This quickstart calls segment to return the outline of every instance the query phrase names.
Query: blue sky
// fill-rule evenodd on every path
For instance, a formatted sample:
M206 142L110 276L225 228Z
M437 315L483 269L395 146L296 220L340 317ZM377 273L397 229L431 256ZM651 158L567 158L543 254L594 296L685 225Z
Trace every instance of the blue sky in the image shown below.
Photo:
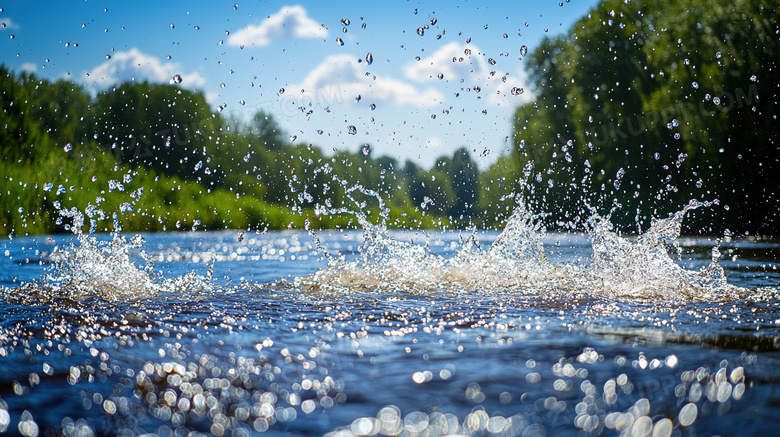
M467 146L483 169L508 149L513 109L533 98L520 54L522 45L532 51L542 38L570 31L574 22L598 4L597 0L510 2L368 2L338 1L303 3L267 1L257 2L53 2L31 1L0 4L0 58L11 70L32 72L46 79L69 78L89 90L101 90L127 79L167 83L175 73L182 76L182 87L202 90L214 108L224 104L223 114L248 120L259 108L273 115L296 144L314 143L329 152L335 148L357 151L362 143L372 144L373 153L414 160L428 167L442 154L450 154L458 147ZM365 62L369 52L374 62ZM428 25L420 36L417 29Z

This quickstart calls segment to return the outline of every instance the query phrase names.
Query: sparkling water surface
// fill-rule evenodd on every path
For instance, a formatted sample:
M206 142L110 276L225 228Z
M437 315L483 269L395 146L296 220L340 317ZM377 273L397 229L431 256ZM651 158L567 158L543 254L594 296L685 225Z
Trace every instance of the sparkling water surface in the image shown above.
M690 272L709 271L714 248L732 293L716 294L724 285L707 285L708 294L643 291L627 296L620 276L599 273L593 234L533 234L529 240L521 225L511 244L495 249L511 233L485 232L318 232L314 238L304 231L258 233L217 232L149 234L111 246L112 236L99 234L92 242L68 236L20 237L0 243L3 317L0 329L0 431L26 435L257 435L638 435L772 435L776 429L780 407L777 376L780 313L776 301L778 244L757 239L678 238L679 259L673 246L664 249L672 263ZM613 236L628 244L608 256L642 257L625 251L638 247L642 238ZM663 277L664 264L631 275ZM530 284L514 281L507 267L521 272Z

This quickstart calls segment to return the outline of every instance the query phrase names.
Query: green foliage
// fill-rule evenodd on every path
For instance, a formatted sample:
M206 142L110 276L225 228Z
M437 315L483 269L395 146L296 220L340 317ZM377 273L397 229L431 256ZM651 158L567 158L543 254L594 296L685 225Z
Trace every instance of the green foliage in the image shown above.
M371 156L369 144L354 153L340 152L327 158L317 146L291 145L271 115L257 113L248 125L211 111L202 94L175 86L128 82L92 97L70 81L45 82L27 74L15 75L0 66L0 84L2 91L0 121L6 128L0 132L0 150L5 158L0 164L0 235L62 232L72 219L60 217L60 208L90 211L99 232L113 230L113 214L124 231L143 231L205 229L301 229L307 226L351 228L359 227L354 214L360 210L375 223L385 218L389 226L412 228L450 225L448 220L433 216L447 216L455 202L456 190L445 171L435 170L425 175L440 181L428 185L437 207L422 212L406 194L411 183L392 158ZM462 150L453 159L468 172L477 169ZM385 210L379 210L381 197Z
M614 203L623 205L611 217L629 229L637 222L646 227L652 217L660 217L693 199L719 201L721 207L701 213L691 228L715 233L728 226L733 230L774 233L778 224L780 169L778 147L777 94L780 89L780 14L776 1L730 0L663 0L655 2L627 2L612 0L603 2L564 36L546 40L526 58L528 72L535 86L536 100L516 109L513 158L517 163L513 177L526 184L525 195L543 211L553 212L559 224L580 222L586 203L608 212ZM527 177L521 173L528 163L534 165Z

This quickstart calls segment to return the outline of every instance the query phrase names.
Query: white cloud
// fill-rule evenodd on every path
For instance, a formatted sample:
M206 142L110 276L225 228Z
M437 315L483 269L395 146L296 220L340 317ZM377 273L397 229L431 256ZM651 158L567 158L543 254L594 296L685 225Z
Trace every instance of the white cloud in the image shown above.
M115 53L112 58L102 63L90 71L84 71L83 76L88 83L93 83L99 87L104 87L130 80L168 83L174 75L180 75L182 79L181 85L190 88L202 86L206 80L198 73L184 73L180 64L176 63L164 63L157 57L143 53L135 47L127 51Z
M357 95L361 95L361 104L366 104L387 102L397 105L409 104L419 106L432 106L442 102L443 96L439 91L431 88L421 91L405 81L377 75L366 76L364 71L352 56L344 54L328 56L308 74L301 84L289 86L289 89L315 95L325 92L331 94L335 92L340 94L340 101L354 101Z
M19 25L15 23L14 23L12 19L8 17L3 17L0 21L0 30L7 29L18 29Z
M527 84L527 76L521 69L512 74L508 74L489 64L489 57L473 44L464 45L456 42L452 42L443 46L430 56L407 64L402 68L406 77L417 82L430 82L459 83L463 80L463 86L469 88L480 86L481 94L487 96L487 101L493 104L513 106L523 104L531 99L530 93L526 92ZM505 57L496 57L497 62L506 61ZM439 73L444 76L439 79Z
M430 56L417 61L413 61L402 67L407 78L418 82L433 81L439 81L438 75L443 74L442 80L453 82L461 80L480 80L486 78L490 70L486 58L475 45L462 45L456 42L452 42L443 46ZM470 54L466 54L466 50L470 50Z
M31 62L26 62L21 65L20 70L25 72L32 73L36 72L37 70L37 65Z
M248 26L230 35L227 42L232 46L255 46L260 47L269 45L273 39L292 38L311 38L326 37L328 33L326 28L318 24L308 16L305 8L299 5L282 7L278 13L269 16L258 25L254 26Z

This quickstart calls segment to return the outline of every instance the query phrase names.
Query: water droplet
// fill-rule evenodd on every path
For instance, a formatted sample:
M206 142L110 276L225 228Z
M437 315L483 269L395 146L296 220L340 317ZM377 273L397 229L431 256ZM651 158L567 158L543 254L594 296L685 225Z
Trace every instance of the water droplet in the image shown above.
M492 65L496 65L496 61L492 58L489 58L488 61L489 64Z
M285 89L284 88L280 88L278 92L279 95L283 95L285 93Z
M93 175L91 179L92 182L96 182L97 180L97 176Z
M439 73L437 76L439 80L442 80L444 78L444 74L443 73Z
M376 105L372 103L369 107L372 111L376 109Z
M243 106L246 103L244 99L240 99L239 102L239 104Z
M418 35L423 36L424 34L424 29L423 27L419 27L416 32L417 32Z
M527 53L527 49L528 50L526 45L522 45L520 49L520 53L521 57L525 57Z
M194 28L194 30L199 30L200 29L198 25L195 25Z
M169 82L171 83L169 84L178 84L182 83L183 80L181 75L179 74L175 74L171 79Z
M520 149L521 148L525 148L525 141L523 140L521 140L519 144Z
M248 163L251 158L251 154L248 153L248 154L243 157L243 160Z
M220 88L225 88L225 83L220 83Z
M240 4L236 3L233 5L233 9L236 10L238 9L239 5Z
M348 128L348 133L352 135L356 135L357 133L357 128L353 125L349 125Z
M698 82L693 81L692 86L694 89L698 89L699 87L699 86Z
M520 95L524 93L524 89L519 87L514 87L510 90L510 94L514 96Z
M371 65L373 61L373 57L372 53L371 54L370 52L366 55L365 60L368 65Z
M684 65L690 65L690 60L688 59L684 59L684 62L683 60Z
M660 153L656 152L653 156L655 160L659 160L660 158Z
M323 134L323 130L318 129L317 131L316 131L318 135L322 135Z
M293 134L292 136L291 134L289 138L290 142L293 142L297 140L297 136Z
M362 148L362 153L366 156L368 156L370 154L371 150L371 146L369 145L364 145Z
M717 59L720 59L722 55L721 56L721 52L716 52L715 56L716 56Z
M358 103L361 99L361 95L357 95L355 98L355 103Z
M678 140L682 137L681 136L680 133L675 133L674 136L675 139Z
M704 96L705 101L710 101L711 97L711 95L709 94L705 94L705 98Z
M344 41L339 37L340 38L336 38L336 42L339 46L343 46L344 45Z
M228 104L224 103L220 105L219 105L217 109L218 109L218 112L222 112L226 107L227 105Z
M755 82L757 82L757 77L756 75L752 75L750 78L750 81Z
M73 148L73 146L69 143L64 146L64 151L66 152L70 152Z
M347 26L351 25L350 24L350 20L346 18L342 18L341 21L342 25Z
M202 168L203 164L203 162L202 161L198 161L194 168L194 172L195 170L196 172Z
M671 123L673 127L678 127L679 125L679 123L677 119L673 119Z
M125 174L123 177L123 181L124 183L128 183L132 182L133 179L131 175L129 174ZM197 166L196 169L197 171Z
M172 23L170 23L169 26L171 29L175 28L175 25Z
M712 100L713 104L718 105L720 104L720 98L718 97L714 97Z

